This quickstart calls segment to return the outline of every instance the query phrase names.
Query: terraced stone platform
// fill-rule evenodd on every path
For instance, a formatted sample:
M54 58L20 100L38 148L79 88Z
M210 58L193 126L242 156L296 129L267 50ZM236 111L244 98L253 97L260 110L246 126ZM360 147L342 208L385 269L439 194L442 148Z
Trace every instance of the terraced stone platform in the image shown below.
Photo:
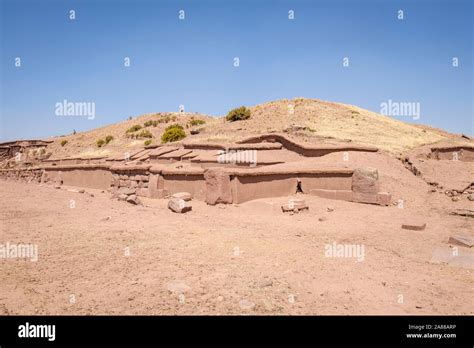
M359 168L353 165L345 164L323 165L310 159L338 152L347 154L353 152L378 152L377 148L347 144L309 146L292 140L277 134L269 134L242 140L237 143L228 144L208 143L176 143L172 145L151 146L120 156L111 157L71 158L53 158L41 160L29 166L22 163L15 163L14 167L1 169L0 173L2 177L82 187L108 189L116 195L134 195L155 198L163 198L178 192L189 192L197 199L205 201L209 204L227 203L240 203L260 198L292 195L298 192L330 198L373 204L388 205L390 201L390 194L381 192L378 183L378 173L376 168Z

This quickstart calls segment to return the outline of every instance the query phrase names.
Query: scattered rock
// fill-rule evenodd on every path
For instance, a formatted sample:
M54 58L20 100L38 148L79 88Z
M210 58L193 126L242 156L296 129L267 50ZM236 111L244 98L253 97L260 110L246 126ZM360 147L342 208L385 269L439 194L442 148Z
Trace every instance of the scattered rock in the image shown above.
M455 196L453 198L452 196L452 201L456 202L459 201L459 197Z
M273 281L271 280L265 280L261 282L258 285L259 289L260 288L270 287L273 286Z
M136 205L138 204L138 199L136 195L134 194L131 195L126 198L126 202Z
M291 199L290 198L289 203L285 204L282 205L281 208L283 212L290 212L297 213L301 210L308 210L309 208L306 204L304 200L300 199Z
M189 202L193 197L193 195L188 192L179 192L174 194L170 197L175 198L182 199L184 201Z
M448 241L449 244L454 244L471 248L474 244L474 237L470 236L462 235L455 235L450 237Z
M169 201L168 204L168 208L174 212L177 213L185 213L192 210L192 206L188 203L182 199L172 197Z
M254 308L256 304L248 300L244 299L244 300L239 301L239 305L241 309L246 310L250 310Z
M123 201L124 201L129 197L125 194L121 194L117 196L118 200Z
M81 189L77 192L81 193L85 193L85 190L83 189Z
M467 198L468 200L473 201L474 201L474 194L470 194Z
M319 216L318 221L322 222L327 221L327 218L325 217L320 217Z
M418 222L414 222L414 221L412 222L408 222L401 225L402 229L410 230L421 231L425 229L426 225L426 223Z
M327 208L327 212L333 212L334 211L334 207L330 206L328 207Z
M90 198L91 197L94 197L94 194L93 193L89 193Z
M61 186L57 184L55 185L54 186L55 189L60 189L61 187Z
M454 209L456 210L452 210L449 214L451 215L455 215L469 217L474 218L474 212L473 210L465 209Z

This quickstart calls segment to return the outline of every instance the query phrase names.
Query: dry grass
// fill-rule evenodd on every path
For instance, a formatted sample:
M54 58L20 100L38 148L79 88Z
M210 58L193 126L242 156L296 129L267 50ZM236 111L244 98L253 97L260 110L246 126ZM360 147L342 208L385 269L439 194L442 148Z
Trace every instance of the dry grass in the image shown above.
M249 136L271 132L282 132L291 125L307 126L307 130L289 134L305 142L316 143L323 141L350 141L357 143L376 146L388 152L395 154L405 153L418 146L447 140L454 141L461 139L457 136L434 128L410 124L354 106L311 99L296 98L289 100L279 100L250 107L253 116L248 120L235 122L226 122L224 117L215 117L193 113L162 113L148 114L107 126L68 136L54 138L55 142L52 146L54 157L77 156L89 157L118 154L143 147L143 140L129 139L125 131L134 125L156 120L168 116L177 118L169 123L160 123L155 127L151 126L146 128L153 134L154 139L159 139L167 125L175 122L184 126L187 134L187 139L218 142L235 141ZM94 148L95 141L111 134L115 140L100 149ZM186 125L191 118L205 120L207 124L186 128ZM190 135L190 129L203 129L199 135ZM60 147L61 140L68 140L67 146Z

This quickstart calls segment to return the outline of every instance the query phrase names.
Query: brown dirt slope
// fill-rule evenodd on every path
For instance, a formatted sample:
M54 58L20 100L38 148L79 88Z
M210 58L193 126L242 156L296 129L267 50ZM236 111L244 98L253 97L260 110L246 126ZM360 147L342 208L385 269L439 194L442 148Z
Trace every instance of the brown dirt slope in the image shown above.
M126 130L137 124L142 126L147 121L159 120L168 117L172 120L145 128L153 134L152 144L158 144L165 127L172 123L178 123L184 126L187 134L187 140L222 142L236 141L249 136L272 132L283 132L302 141L310 143L333 142L351 142L376 146L385 151L398 155L403 154L412 149L424 145L439 142L470 142L459 135L451 134L435 128L410 124L354 106L312 99L297 98L274 101L250 107L252 114L250 120L235 122L227 122L224 117L215 117L194 113L158 113L148 114L107 126L71 135L52 138L54 142L51 147L55 157L81 156L86 157L117 155L127 151L132 151L144 146L145 138L133 139L127 136ZM96 144L97 140L103 139L108 135L112 135L115 140L100 149ZM191 118L203 120L205 124L192 126L188 124ZM199 134L191 135L190 130L200 130ZM69 142L64 146L59 145L63 139Z

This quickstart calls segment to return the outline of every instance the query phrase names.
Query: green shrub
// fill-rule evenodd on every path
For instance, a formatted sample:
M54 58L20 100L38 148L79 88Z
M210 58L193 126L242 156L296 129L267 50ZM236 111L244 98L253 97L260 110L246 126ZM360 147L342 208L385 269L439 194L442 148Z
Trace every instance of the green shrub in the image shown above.
M60 144L63 148L68 142L67 140L62 140Z
M189 125L192 126L196 126L205 124L206 122L205 120L193 119L193 118L189 121Z
M153 125L153 121L152 120L148 120L150 121L146 121L144 124L144 127L148 127Z
M226 117L227 120L232 122L241 120L245 120L250 118L251 114L250 110L244 106L230 110Z
M144 144L146 146L150 145L152 142L152 141L153 140L149 139L145 141Z
M142 127L141 125L135 125L131 127L126 131L127 134L135 132L143 128Z
M105 143L107 144L111 142L114 138L113 136L109 135L107 135L105 139Z
M135 136L138 138L151 138L153 137L152 133L148 130L143 130Z
M96 143L99 148L103 146L105 143L106 142L102 139L98 139Z
M186 134L182 126L178 124L174 124L167 127L161 138L162 143L166 143L171 142L178 141L186 137Z

